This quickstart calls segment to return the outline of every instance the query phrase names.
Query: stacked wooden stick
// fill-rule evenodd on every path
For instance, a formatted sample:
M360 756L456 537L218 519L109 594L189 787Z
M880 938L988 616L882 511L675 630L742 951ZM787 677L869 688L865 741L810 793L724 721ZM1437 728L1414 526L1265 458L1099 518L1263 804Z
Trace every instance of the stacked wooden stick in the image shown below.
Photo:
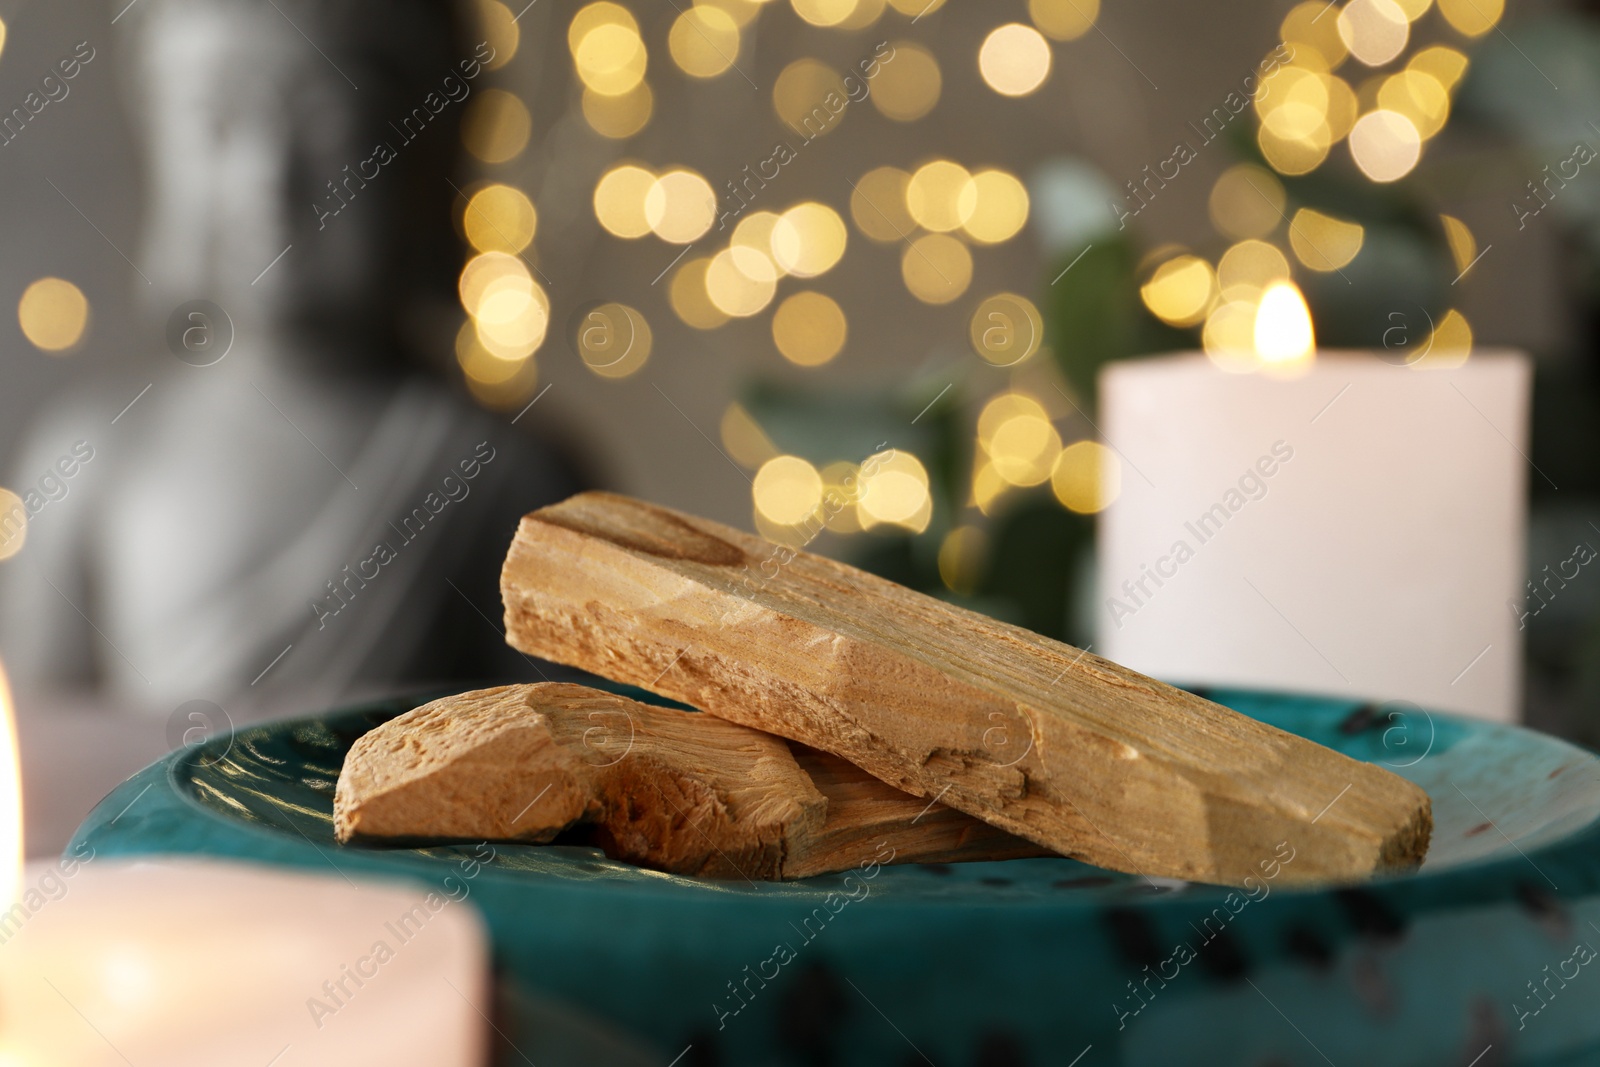
M795 878L848 868L881 840L892 844L897 863L1062 854L1125 872L1237 885L1287 840L1296 850L1296 881L1348 881L1419 864L1432 826L1428 796L1408 781L1046 637L984 617L819 556L784 549L724 526L624 497L589 492L524 517L501 572L507 640L521 650L699 708L680 712L569 684L510 686L451 697L419 708L366 735L350 751L335 797L339 839L491 839L545 841L577 827L614 857L672 872L710 877Z

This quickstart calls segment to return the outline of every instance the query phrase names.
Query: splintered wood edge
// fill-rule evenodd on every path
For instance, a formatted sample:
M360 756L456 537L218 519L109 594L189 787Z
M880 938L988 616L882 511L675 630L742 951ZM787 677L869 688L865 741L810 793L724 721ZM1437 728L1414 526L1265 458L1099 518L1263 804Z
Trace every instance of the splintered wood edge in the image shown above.
M335 819L339 839L390 837L437 839L547 840L574 823L591 824L615 857L680 873L777 875L790 838L800 841L823 825L827 802L795 762L784 740L718 719L656 707L577 685L542 683L466 693L427 704L372 731L351 748L336 792Z
M1429 798L1413 783L1048 638L955 607L821 557L780 548L729 528L609 494L585 494L523 517L502 574L507 638L515 647L680 699L715 714L835 753L899 788L945 802L1049 848L1114 869L1236 884L1282 839L1296 838L1305 857L1294 873L1306 879L1355 879L1421 861L1431 827ZM1014 763L997 765L976 741L986 714L1004 717L1028 736L1029 751ZM762 554L783 553L778 573L749 582L749 567ZM1325 805L1343 790L1351 793L1329 812ZM815 663L789 654L802 645Z
M709 877L800 878L849 869L871 856L880 862L957 862L1047 855L1047 850L939 804L926 802L882 783L844 760L712 716L651 706L584 687L543 683L470 692L430 702L375 729L352 745L336 788L335 823L338 840L546 840L580 821L595 825L598 844L616 860ZM684 822L646 824L631 816L608 829L609 816L638 803L687 766L719 782L721 811L701 812ZM751 833L748 842L726 836L721 817ZM737 767L721 780L706 771L722 761ZM527 762L529 736L537 742L538 767ZM573 722L573 709L587 713Z

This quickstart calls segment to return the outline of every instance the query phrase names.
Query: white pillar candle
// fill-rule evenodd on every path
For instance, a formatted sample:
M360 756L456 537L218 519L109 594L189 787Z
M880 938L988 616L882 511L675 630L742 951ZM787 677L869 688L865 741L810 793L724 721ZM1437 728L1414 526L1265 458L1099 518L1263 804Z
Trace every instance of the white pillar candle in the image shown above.
M1526 456L1531 365L1521 353L1478 351L1458 367L1398 366L1367 352L1322 352L1298 378L1227 373L1200 353L1113 363L1101 374L1101 429L1121 459L1121 495L1101 516L1095 651L1143 672L1178 683L1248 686L1399 701L1505 721L1518 718L1521 645L1516 607L1524 597L1524 530L1528 479L1541 477Z
M481 921L470 904L451 893L398 883L350 883L331 870L326 875L181 857L136 862L69 858L27 867L18 904L0 918L0 1066L17 1067L126 1067L127 1063L173 1067L427 1064L431 1067L483 1067L489 1002L486 947Z

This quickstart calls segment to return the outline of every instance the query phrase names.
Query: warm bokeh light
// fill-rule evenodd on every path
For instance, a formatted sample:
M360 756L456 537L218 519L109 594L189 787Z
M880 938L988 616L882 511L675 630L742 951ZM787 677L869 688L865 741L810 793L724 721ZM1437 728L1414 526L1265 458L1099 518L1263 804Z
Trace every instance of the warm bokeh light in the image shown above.
M465 383L470 394L477 403L488 409L498 411L511 411L521 407L534 395L539 379L536 359L529 358L510 364L509 376L497 371L491 377L478 377L463 363Z
M1419 71L1431 75L1447 90L1452 90L1466 71L1469 59L1461 52L1448 46L1435 45L1420 50L1412 56L1407 65L1408 69Z
M1198 330L1208 358L1228 371L1293 377L1315 360L1313 319L1291 272L1341 272L1360 257L1367 237L1355 205L1302 178L1321 167L1341 140L1367 180L1393 182L1415 169L1423 145L1445 127L1468 59L1448 43L1412 48L1447 24L1468 37L1487 33L1504 14L1504 0L1437 0L1442 19L1427 21L1435 0L1288 0L1279 28L1284 45L1257 91L1241 90L1255 113L1229 136L1253 137L1261 156L1253 162L1218 161L1207 205L1211 224L1230 243L1214 261L1166 244L1140 262L1142 307L1167 326ZM851 182L847 221L842 189L767 193L719 220L721 172L667 166L660 136L652 136L645 163L613 161L594 187L594 215L609 235L699 246L656 279L674 315L690 328L711 331L768 312L771 341L787 363L814 369L840 359L852 327L838 298L783 278L814 279L843 262L851 225L871 241L896 247L905 288L917 300L964 316L982 370L1016 367L1043 349L1044 317L1030 299L990 283L974 290L974 248L1013 242L1030 222L1030 187L977 149L964 165L885 142L880 157L916 167L878 166ZM676 89L670 65L691 79L725 78L753 55L763 9L783 1L782 22L763 37L798 35L768 89L786 144L810 142L867 104L893 123L912 123L960 107L971 83L925 20L944 0L686 0L641 21L622 4L600 0L563 19L588 128L616 142L637 135ZM730 403L719 426L723 448L754 476L752 496L756 529L777 542L803 544L822 526L846 534L888 525L916 534L932 524L934 502L928 472L915 455L891 449L862 463L822 463L783 453L744 407ZM468 316L456 352L473 395L501 399L537 380L533 357L549 329L550 301L530 268L540 219L528 192L501 182L471 189L461 228L475 251L459 279ZM1065 441L1039 398L1017 390L1052 369L1036 360L981 406L972 458L970 502L987 516L1000 514L1011 495L1049 487L1062 506L1082 515L1101 511L1121 492L1121 460L1096 440ZM977 72L988 88L1013 99L1035 93L1051 78L1056 44L1095 35L1101 0L1025 0L1026 13L995 16L977 31ZM587 367L603 377L624 377L645 364L652 343L649 323L635 308L610 302L585 313L568 339ZM512 93L485 89L470 102L462 135L480 161L503 164L526 152L532 130L527 107ZM990 543L982 525L956 525L953 515L940 522L939 574L953 594L976 595ZM1433 328L1421 364L1454 365L1472 351L1472 328L1452 309ZM518 48L514 0L476 0L503 64ZM872 74L830 44L877 23L890 8L901 21L854 40L883 42ZM1459 218L1441 215L1442 234L1459 272L1471 263L1479 244ZM648 81L649 47L663 44L670 59ZM871 118L885 139L914 133ZM621 146L578 141L614 158ZM754 337L735 325L720 341ZM517 174L515 182L537 190L536 175ZM1061 45L1063 60L1081 58L1073 45Z
M824 484L820 474L814 466L798 456L780 454L762 464L753 479L752 496L756 511L771 522L783 526L795 526L811 517L822 503Z
M976 592L984 572L984 563L988 550L988 537L980 527L965 525L951 529L941 542L937 558L940 577L948 589L960 595L971 596Z
M472 319L478 343L495 356L504 359L521 359L530 354L543 342L548 328L550 306L547 294L532 277L522 259L502 253L488 252L472 258L464 267L459 280L461 303Z
M651 224L646 209L646 202L656 183L656 176L644 168L630 164L623 164L608 171L596 185L593 201L596 217L604 229L616 236L626 238L639 238L651 232Z
M1081 514L1095 514L1113 503L1121 493L1121 460L1114 451L1092 440L1080 440L1062 449L1051 476L1052 488L1058 501L1069 510Z
M646 126L653 114L654 98L648 83L642 82L632 90L621 95L610 96L585 88L582 99L582 108L585 119L594 131L607 138L619 140L633 136Z
M501 252L488 252L471 257L464 266L458 278L458 292L463 309L470 315L476 316L483 301L492 286L513 278L517 287L531 286L532 276L526 265L516 256Z
M541 287L535 283L527 290L505 285L492 292L481 306L481 314L472 318L477 340L487 351L502 359L526 358L543 343L549 326L549 305Z
M478 0L477 7L483 39L492 47L494 58L483 65L486 70L498 70L516 56L520 41L520 28L515 16L507 5L499 0Z
M1315 128L1305 137L1283 137L1263 122L1257 130L1257 143L1263 157L1276 172L1289 176L1299 176L1314 170L1326 159L1332 143L1332 132L1325 122Z
M490 349L483 344L473 324L469 321L458 331L454 348L457 361L468 382L484 387L500 387L525 374L532 362L531 351L512 356L506 356Z
M744 216L736 226L730 240L730 247L752 250L767 259L778 277L788 273L779 262L773 246L774 233L782 217L770 211L756 211ZM757 268L754 276L759 278L767 273L767 268ZM746 256L736 257L736 264L750 262Z
M1207 317L1202 333L1202 347L1209 359L1219 368L1230 373L1247 373L1255 371L1260 363L1255 347L1254 334L1259 294L1257 290L1245 290L1239 298L1220 302Z
M578 12L569 26L568 40L578 78L591 90L606 95L621 95L634 89L644 78L648 65L648 53L633 15L617 3L602 2L589 5Z
M801 291L792 294L782 301L774 315L772 326L774 341L781 354L791 362L801 366L817 366L829 362L839 354L847 339L847 321L842 309L829 296L813 291Z
M23 804L20 751L18 746L14 708L9 681L4 669L0 665L0 908L8 915L15 915L13 908L21 896L25 854ZM19 923L25 921L28 911L24 908L23 918L12 920Z
M970 503L978 508L984 516L993 516L998 510L998 504L1005 494L1014 488L998 475L986 456L980 452L974 463Z
M591 31L605 25L617 25L637 35L639 30L637 21L628 9L609 0L600 0L584 7L575 14L568 26L567 35L569 50L576 56L584 40Z
M1357 166L1372 181L1381 183L1396 181L1411 172L1420 157L1421 139L1415 126L1403 115L1393 111L1381 109L1367 114L1357 121L1349 136L1350 152Z
M868 172L854 183L850 204L852 217L859 229L871 240L887 243L897 242L908 238L917 225L907 208L907 193L911 175L893 166L883 166Z
M994 30L984 40L979 53L979 69L984 81L997 92L1007 96L1025 96L1040 87L1051 72L1052 56L1049 42L1033 27L1011 22Z
M1253 334L1254 347L1264 369L1279 372L1307 368L1314 355L1315 344L1310 312L1300 291L1291 281L1274 282L1264 292L1256 312Z
M904 41L893 43L894 57L892 62L882 65L872 83L871 101L880 113L893 120L907 122L922 118L938 103L942 88L942 76L938 62L933 53L922 46Z
M1412 123L1421 139L1431 138L1444 128L1450 113L1450 100L1447 88L1432 74L1408 67L1384 80L1377 95L1378 106L1402 115Z
M1060 41L1073 40L1083 35L1094 25L1100 11L1100 0L1029 0L1028 5L1029 16L1034 25L1047 36Z
M1337 26L1340 37L1352 56L1363 64L1373 67L1382 66L1397 57L1405 48L1409 38L1410 24L1405 12L1394 0L1349 0L1337 16ZM1463 0L1467 3L1476 3L1480 0Z
M1276 246L1260 240L1245 240L1232 245L1219 260L1216 271L1219 291L1223 301L1243 299L1256 300L1262 291L1275 281L1291 278L1290 266L1285 256Z
M730 261L734 268L751 280L764 285L770 283L775 284L785 273L775 262L768 252L758 247L734 242L729 245Z
M1198 324L1204 319L1217 292L1216 277L1210 263L1194 255L1180 255L1162 264L1140 290L1141 298L1148 309L1161 320L1171 325L1185 327Z
M795 60L786 66L774 83L772 93L774 110L782 122L799 135L810 138L830 132L840 124L848 110L843 103L836 103L837 113L826 105L829 98L839 102L848 101L849 96L842 77L831 67L817 59L807 57Z
M813 25L824 27L838 26L851 17L857 6L857 0L791 0L795 12L805 21Z
M612 302L595 307L583 315L575 326L574 346L585 365L598 376L609 378L623 378L635 373L645 364L651 352L653 336L647 321L637 310L623 304Z
M481 252L492 252L519 253L533 241L537 225L537 212L531 200L521 191L513 187L496 183L476 191L469 200L463 214L463 231L472 247Z
M1415 368L1426 369L1445 369L1462 365L1470 357L1473 346L1473 335L1467 320L1459 311L1451 309L1440 319L1431 332L1422 356L1410 365Z
M1504 14L1505 0L1439 0L1439 8L1446 21L1457 31L1468 37L1481 36L1496 26Z
M698 5L682 11L674 21L668 36L669 51L674 61L685 73L698 78L713 78L729 70L737 61L741 40L740 27L729 13L717 7Z
M729 403L719 423L719 435L724 448L735 461L746 468L755 469L779 454L777 448L765 432L744 407L737 403Z
M461 135L464 146L476 158L486 163L503 163L515 158L526 148L532 129L531 117L525 104L513 94L497 89L486 89L476 93L468 103L462 120Z
M1309 51L1316 54L1330 71L1337 69L1347 56L1348 50L1339 32L1337 18L1329 17L1335 5L1318 0L1306 0L1291 9L1284 18L1280 27L1280 37L1293 48L1295 57L1304 59L1304 52Z
M1022 392L1010 391L997 394L988 400L980 412L976 424L976 436L979 447L987 451L994 434L1006 422L1015 418L1033 418L1049 422L1048 413L1041 403L1034 397Z
M864 528L879 524L897 525L919 534L931 520L931 501L928 476L924 466L915 456L905 451L893 450L869 457L862 465L858 509Z
M0 560L8 559L16 555L25 545L29 520L24 502L19 495L8 489L0 487Z
M984 437L982 446L995 472L1008 484L1020 487L1029 487L1041 484L1049 478L1061 449L1060 437L1045 413L1035 403L1032 410L1018 410L999 418L997 424L990 426ZM989 415L994 402L983 413Z
M454 351L458 364L468 379L490 385L502 383L517 373L522 364L530 358L530 354L507 357L490 350L481 343L474 325L469 320L460 327L455 338Z
M966 168L952 161L940 159L924 164L912 174L906 188L905 201L910 215L920 226L937 233L949 232L961 227L977 208L977 191L971 174Z
M1449 215L1441 214L1440 218L1455 267L1458 272L1465 272L1477 257L1477 242L1470 230L1461 220Z
M89 319L89 304L83 292L74 284L58 277L43 277L32 283L24 290L18 305L19 324L25 337L38 348L51 353L63 353L78 344L86 331Z
M1269 171L1253 164L1243 163L1228 168L1217 180L1211 192L1208 205L1211 220L1220 233L1235 240L1265 237L1272 233L1283 220L1287 197L1282 183Z
M706 268L705 283L710 302L720 311L731 317L748 317L757 314L770 304L776 292L777 273L770 260L752 249L734 247L717 252Z
M857 0L852 12L836 26L841 30L853 30L864 29L873 25L881 18L887 5L885 0Z
M970 186L963 190L962 197L973 199L973 205L961 226L968 236L979 243L996 244L1009 240L1019 232L1026 223L1029 212L1029 198L1025 185L1012 174L999 169L988 169L973 174Z
M1328 100L1325 122L1330 140L1336 143L1348 135L1360 111L1357 93L1351 85L1339 76L1323 74L1319 76L1326 91Z
M848 461L838 461L823 467L820 473L824 484L824 495L826 528L837 533L857 533L863 529L858 507L859 493L859 466Z
M695 0L695 7L713 7L721 10L730 16L738 27L744 27L757 17L769 0Z
M981 358L993 365L1007 367L1017 365L1037 352L1043 340L1043 320L1035 305L1025 297L1012 293L998 293L983 300L974 312L969 325L969 336L974 349Z
M528 352L508 359L483 345L470 321L458 333L455 346L455 354L469 392L483 406L497 410L507 409L526 399L536 385L538 377L536 362Z
M707 330L718 328L729 320L729 316L711 301L706 280L712 257L703 257L690 260L682 264L675 273L669 288L669 301L674 311L684 323L696 329Z
M970 285L973 267L971 254L964 243L944 233L923 234L910 243L902 255L901 263L902 277L907 288L917 299L929 304L945 304L959 298Z
M1309 208L1301 208L1296 212L1289 230L1290 243L1298 261L1313 271L1329 272L1341 269L1352 261L1361 249L1364 238L1364 229L1360 224L1341 220Z
M817 202L803 202L783 212L771 232L771 248L773 261L786 272L800 278L814 277L826 272L839 262L845 251L848 239L848 230L842 218L831 207Z
M1319 129L1326 125L1329 108L1328 87L1323 75L1301 66L1284 65L1262 80L1261 91L1255 96L1254 105L1264 126L1278 137L1289 140L1313 141L1327 135Z
M651 230L662 240L678 244L687 244L697 240L707 232L716 220L716 196L707 180L692 170L680 168L662 174L650 187L644 198L644 214Z

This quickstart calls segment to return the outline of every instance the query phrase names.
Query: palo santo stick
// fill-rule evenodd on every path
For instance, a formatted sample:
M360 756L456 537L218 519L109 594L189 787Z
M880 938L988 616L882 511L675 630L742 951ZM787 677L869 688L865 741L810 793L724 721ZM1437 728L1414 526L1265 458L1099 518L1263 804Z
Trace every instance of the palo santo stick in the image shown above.
M799 854L786 856L782 869L784 878L800 878L862 866L863 859L887 844L891 858L875 857L882 863L944 863L998 860L1054 855L1050 850L944 805L919 798L888 785L845 760L795 742L787 742L799 766L828 800L827 818L819 833L805 842Z
M1037 846L944 807L907 795L826 754L803 750L798 761L784 739L703 714L656 707L577 685L545 683L503 687L447 697L409 712L362 736L348 753L335 794L335 830L340 841L383 838L547 841L569 826L589 825L595 843L614 858L667 871L716 878L800 878L885 860L879 845L887 844L895 862L997 859L1046 854Z
M508 642L521 650L662 693L721 717L832 752L901 790L934 799L1059 852L1122 871L1238 885L1288 841L1298 857L1285 871L1299 881L1357 879L1420 862L1432 827L1429 798L1403 779L1051 639L961 609L833 561L778 546L711 522L611 494L587 493L523 517L501 574Z

